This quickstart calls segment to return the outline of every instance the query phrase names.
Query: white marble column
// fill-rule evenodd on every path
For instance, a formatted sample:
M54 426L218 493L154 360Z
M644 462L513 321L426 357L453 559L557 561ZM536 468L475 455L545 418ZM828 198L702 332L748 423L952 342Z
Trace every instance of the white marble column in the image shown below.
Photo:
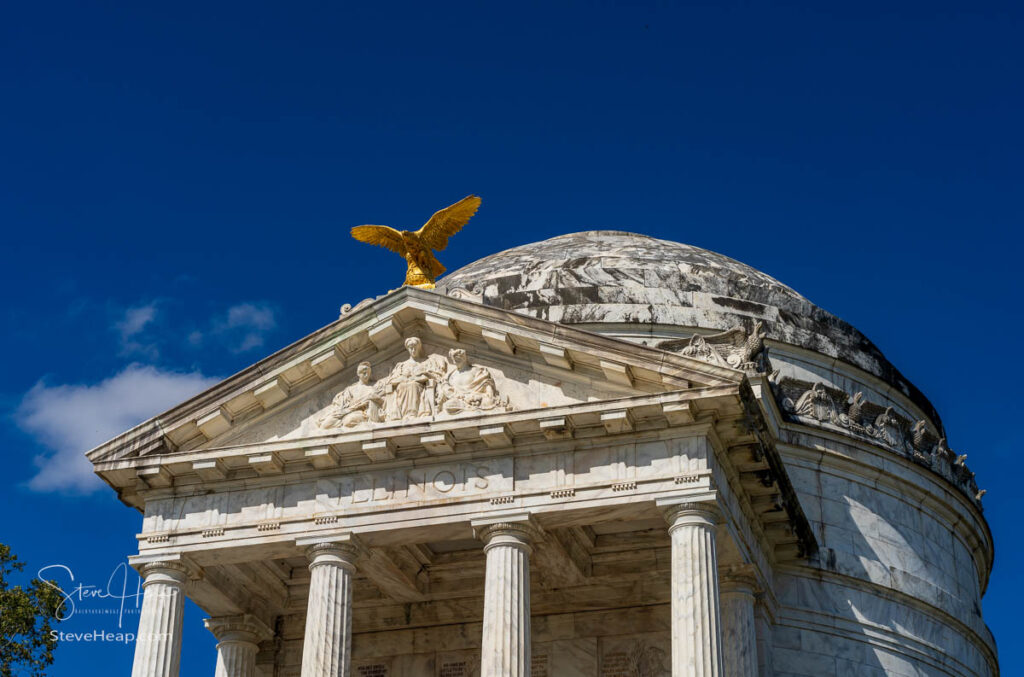
M757 636L758 656L758 671L759 677L774 677L773 659L772 625L763 604L755 606L755 624Z
M204 620L205 625L214 635L218 641L216 648L218 653L214 677L254 677L259 642L264 639L269 639L272 634L266 626L251 615L245 615L213 618Z
M147 563L141 567L140 573L144 579L143 586L144 590L131 677L178 677L179 672L184 605L184 587L188 579L188 569L179 561Z
M486 560L484 608L481 654L481 677L529 677L531 656L529 555L536 532L527 515L517 515L494 520L473 521L476 536L483 541Z
M757 631L754 612L757 586L754 577L745 573L732 573L722 577L720 583L720 601L722 625L723 664L725 677L758 677L758 660Z
M302 658L301 677L348 677L350 673L352 629L352 582L357 554L357 546L351 542L330 542L311 545L307 550L311 573Z
M701 502L665 505L671 543L672 677L723 677L723 664L715 535L718 511L714 504Z

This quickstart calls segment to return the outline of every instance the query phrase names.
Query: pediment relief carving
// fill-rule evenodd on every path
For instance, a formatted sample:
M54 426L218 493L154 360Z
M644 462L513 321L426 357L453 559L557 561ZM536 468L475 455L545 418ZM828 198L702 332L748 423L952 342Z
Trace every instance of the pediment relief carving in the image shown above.
M366 428L379 423L412 421L418 419L454 416L462 414L512 410L508 397L500 395L493 376L487 367L471 364L467 351L462 348L452 348L446 357L437 353L427 354L419 337L409 337L404 342L408 357L396 363L387 375L374 382L372 364L366 360L357 366L357 381L343 388L334 398L326 412L316 420L317 427L322 430Z
M523 350L513 355L499 354L472 342L432 340L417 331L396 337L387 349L359 355L319 386L302 393L260 417L237 423L232 431L216 439L216 446L231 446L372 430L380 427L451 420L465 417L558 407L652 392L649 388L640 389L569 369L556 374L540 355L532 356Z

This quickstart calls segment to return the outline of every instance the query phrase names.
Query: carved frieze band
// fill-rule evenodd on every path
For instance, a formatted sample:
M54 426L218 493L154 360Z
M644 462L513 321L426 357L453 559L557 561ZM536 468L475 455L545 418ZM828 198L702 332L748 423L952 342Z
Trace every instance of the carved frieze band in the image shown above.
M966 455L957 455L947 446L946 439L931 432L925 420L912 421L896 413L891 406L882 407L867 400L863 392L857 392L851 395L820 383L810 383L788 378L778 379L776 374L770 380L774 395L782 411L792 420L800 423L837 428L885 447L937 472L962 490L979 505L984 492L978 489L974 475L965 464Z

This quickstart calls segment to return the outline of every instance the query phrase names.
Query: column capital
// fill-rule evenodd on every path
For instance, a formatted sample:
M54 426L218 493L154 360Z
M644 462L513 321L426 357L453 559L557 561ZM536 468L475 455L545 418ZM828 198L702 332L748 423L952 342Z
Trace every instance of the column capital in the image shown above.
M760 584L756 574L756 570L752 564L743 564L724 567L719 571L720 594L739 593L755 596L760 591Z
M273 636L273 631L264 623L252 614L231 615L204 619L204 625L214 636L220 642L244 642L256 645L261 641L270 640Z
M321 565L330 565L342 567L351 571L355 569L355 562L362 555L364 548L355 535L349 532L332 536L302 538L296 540L296 545L304 547L305 553L310 563L309 568Z
M532 542L540 538L541 532L529 513L515 513L477 519L470 522L476 539L483 540L485 552L494 545L502 544L530 549Z
M143 587L152 582L183 585L190 580L197 580L202 578L202 569L179 554L174 554L163 557L147 557L137 556L129 558L130 565L134 568L144 580Z
M662 510L669 527L670 532L680 526L716 526L721 514L716 501L702 498L674 497L658 498L655 503Z

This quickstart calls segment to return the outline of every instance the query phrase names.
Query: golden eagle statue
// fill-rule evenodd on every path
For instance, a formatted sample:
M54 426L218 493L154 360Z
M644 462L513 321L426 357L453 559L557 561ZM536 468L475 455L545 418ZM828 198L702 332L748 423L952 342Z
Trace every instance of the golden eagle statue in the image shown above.
M472 194L456 203L438 211L417 231L401 231L382 225L361 225L351 229L351 235L358 241L381 246L405 257L408 267L404 285L433 290L435 279L446 270L430 250L444 250L449 238L465 226L480 206L482 199Z

